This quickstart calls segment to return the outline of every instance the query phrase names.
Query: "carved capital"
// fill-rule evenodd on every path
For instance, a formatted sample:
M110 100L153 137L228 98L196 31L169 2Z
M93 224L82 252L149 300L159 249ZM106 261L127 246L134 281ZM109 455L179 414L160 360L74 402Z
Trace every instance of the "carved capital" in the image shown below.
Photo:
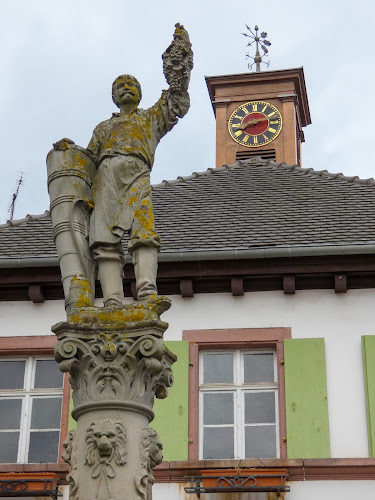
M151 410L153 406L154 397L165 398L169 387L173 384L173 376L171 366L177 359L165 346L161 337L150 334L148 327L129 338L129 332L125 331L101 330L78 330L74 324L58 333L59 340L55 347L55 358L60 364L60 369L64 372L69 372L71 376L70 382L73 390L74 412L79 411L79 407L91 403L97 403L106 404L115 403L120 406L137 404L149 408L148 415L152 414Z

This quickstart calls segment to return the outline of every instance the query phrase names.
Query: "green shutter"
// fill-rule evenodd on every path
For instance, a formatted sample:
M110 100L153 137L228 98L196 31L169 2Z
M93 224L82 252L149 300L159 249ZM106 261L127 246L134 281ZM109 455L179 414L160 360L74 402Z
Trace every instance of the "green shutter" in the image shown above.
M325 348L324 339L286 339L284 343L286 411L287 439L287 452L288 458L330 458L330 452L328 410L326 378Z
M155 419L150 425L155 428L159 434L163 445L163 453L165 461L186 461L188 458L188 391L189 343L184 341L166 341L165 346L178 356L177 362L172 365L174 380L173 386L169 388L167 398L162 400L156 399L154 405Z
M362 336L362 341L363 363L366 401L367 423L368 431L369 455L370 457L374 457L375 449L375 336Z
M68 429L68 433L69 432L76 429L77 427L77 423L73 418L71 414L74 408L74 405L72 395L72 388L70 391L69 411Z

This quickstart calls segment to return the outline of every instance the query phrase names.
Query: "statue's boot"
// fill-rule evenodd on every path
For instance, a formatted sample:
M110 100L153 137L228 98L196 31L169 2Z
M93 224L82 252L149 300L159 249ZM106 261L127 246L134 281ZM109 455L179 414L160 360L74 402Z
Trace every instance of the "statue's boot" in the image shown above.
M98 275L103 293L104 307L124 307L123 275L123 269L122 264L119 260L105 259L97 259L96 260L98 267Z
M171 302L169 298L165 296L158 296L156 283L157 273L157 256L158 252L157 248L151 247L141 247L134 251L132 256L133 258L134 270L136 281L136 286L137 300L145 304L154 306L160 314L170 308Z

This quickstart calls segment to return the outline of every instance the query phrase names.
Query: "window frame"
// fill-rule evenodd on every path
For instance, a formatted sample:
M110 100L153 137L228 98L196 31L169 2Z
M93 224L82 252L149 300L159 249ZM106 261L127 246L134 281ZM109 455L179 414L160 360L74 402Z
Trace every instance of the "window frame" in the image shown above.
M29 357L36 359L54 358L54 347L57 342L56 336L52 335L47 336L36 336L0 337L0 359L7 359L11 360L22 359ZM63 443L67 435L68 429L69 410L70 398L70 390L69 375L65 373L63 378L62 401L60 426L60 433L58 451L58 460L53 464L65 464L62 458L63 447ZM24 462L13 464L17 467L41 465L39 464ZM0 466L1 469L7 468L11 464L3 462ZM30 432L28 432L27 443L29 442L30 436ZM19 397L24 399L25 395L20 393ZM49 396L48 389L44 395ZM26 432L22 427L20 432ZM52 397L57 395L50 393ZM24 400L21 407L24 408ZM31 399L33 394L29 394Z
M188 330L183 331L183 340L189 342L189 399L188 440L189 444L188 451L188 460L199 460L200 434L199 415L200 381L199 372L200 354L203 350L220 351L226 350L230 351L237 350L250 351L273 350L276 354L278 390L277 391L279 420L277 433L279 437L278 456L282 459L287 458L286 427L284 359L284 340L291 337L291 328L282 327L278 328L254 328L232 329Z
M224 349L202 350L199 354L199 407L202 411L199 411L199 459L204 460L208 458L204 456L203 449L203 445L204 427L218 427L220 426L204 424L204 413L203 408L204 394L209 394L228 393L233 394L234 413L233 416L233 424L221 425L223 427L234 427L234 456L225 459L238 458L245 459L245 433L246 427L253 427L272 424L265 423L245 424L245 396L249 393L265 392L274 394L275 408L275 438L276 456L270 458L280 458L280 450L277 444L279 441L279 430L278 385L278 380L276 351L274 348L260 349ZM211 354L220 354L224 352L233 354L233 383L204 384L203 375L203 352L208 352ZM248 383L242 382L244 365L244 355L253 353L272 354L272 362L274 373L274 381L267 383Z

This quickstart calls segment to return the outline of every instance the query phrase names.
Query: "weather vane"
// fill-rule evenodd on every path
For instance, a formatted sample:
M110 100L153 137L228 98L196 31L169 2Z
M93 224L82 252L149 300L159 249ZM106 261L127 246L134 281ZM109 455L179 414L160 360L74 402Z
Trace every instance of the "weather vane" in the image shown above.
M249 26L245 24L246 27L249 33L243 33L244 36L252 39L248 42L247 46L252 46L256 42L256 52L255 56L251 56L248 51L246 58L251 60L254 62L248 63L248 68L251 70L255 63L256 66L256 72L261 72L261 63L266 64L267 68L271 62L267 61L267 62L263 61L263 57L268 57L268 51L267 46L270 46L272 43L266 40L267 34L266 32L262 32L259 37L258 32L259 29L257 25L255 27L255 35ZM259 48L261 48L263 52L261 56Z

